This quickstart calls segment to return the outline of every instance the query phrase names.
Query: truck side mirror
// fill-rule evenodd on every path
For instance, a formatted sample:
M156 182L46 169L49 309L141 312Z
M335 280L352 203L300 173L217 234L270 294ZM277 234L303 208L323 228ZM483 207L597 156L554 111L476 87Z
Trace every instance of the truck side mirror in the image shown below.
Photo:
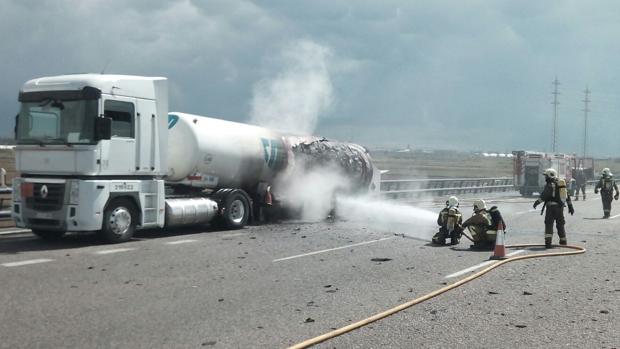
M14 139L17 140L18 138L18 128L19 116L20 114L18 113L15 117L14 135Z
M111 138L112 130L112 119L107 117L100 118L96 118L95 129L95 141L104 140L108 140Z

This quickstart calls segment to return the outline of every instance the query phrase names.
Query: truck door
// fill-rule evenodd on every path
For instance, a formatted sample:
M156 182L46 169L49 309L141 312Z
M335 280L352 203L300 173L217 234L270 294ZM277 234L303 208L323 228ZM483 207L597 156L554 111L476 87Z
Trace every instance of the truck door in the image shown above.
M137 171L144 173L152 173L156 168L156 162L159 156L158 151L159 150L157 134L158 130L158 124L156 114L156 108L155 101L140 99L138 102L138 111L136 119L136 130L137 134L136 141L136 149L135 166Z
M135 172L136 134L135 124L136 112L136 100L133 98L114 96L113 98L109 97L104 98L103 103L104 116L112 119L112 135L107 145L102 148L101 165L101 172L105 174L130 174Z

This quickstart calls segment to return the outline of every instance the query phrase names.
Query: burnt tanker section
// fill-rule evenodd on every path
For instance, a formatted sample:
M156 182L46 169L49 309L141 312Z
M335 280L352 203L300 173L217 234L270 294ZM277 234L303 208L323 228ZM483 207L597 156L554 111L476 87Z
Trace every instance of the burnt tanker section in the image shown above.
M322 137L321 139L305 140L292 145L291 149L297 163L302 163L306 169L312 170L324 168L337 170L348 180L351 185L351 191L356 192L365 192L371 187L373 178L374 171L371 158L367 150L358 144L330 141Z

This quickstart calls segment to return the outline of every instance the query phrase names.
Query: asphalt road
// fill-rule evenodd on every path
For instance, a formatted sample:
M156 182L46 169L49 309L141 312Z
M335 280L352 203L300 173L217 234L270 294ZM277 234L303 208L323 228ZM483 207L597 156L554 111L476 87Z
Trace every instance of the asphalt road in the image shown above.
M465 239L456 247L432 247L428 242L435 228L406 223L386 224L372 216L368 222L290 223L249 227L239 231L210 231L192 230L143 232L132 242L106 246L90 236L70 236L57 243L43 242L26 233L0 236L0 348L282 348L367 317L440 288L474 272L449 276L486 261L491 253L470 251ZM576 214L567 218L569 243L588 248L584 255L535 259L510 263L472 282L364 328L320 344L318 348L477 348L516 347L553 348L620 348L620 258L618 254L620 215L609 220L589 219L603 216L599 196L575 203ZM507 243L543 243L543 218L531 209L532 200L509 196L495 198L490 204L499 206L508 222ZM463 200L462 212L471 213L471 201ZM441 204L425 203L435 215ZM403 233L414 238L398 237L393 234ZM614 202L616 214L620 214L618 202ZM521 254L542 252L534 249Z

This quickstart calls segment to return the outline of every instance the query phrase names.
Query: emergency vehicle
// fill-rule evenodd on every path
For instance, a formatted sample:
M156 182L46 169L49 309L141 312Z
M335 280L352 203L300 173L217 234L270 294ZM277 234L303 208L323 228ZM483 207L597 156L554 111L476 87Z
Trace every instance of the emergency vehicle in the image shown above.
M527 197L531 196L535 193L540 193L545 184L545 179L543 175L543 171L548 168L552 168L556 170L559 178L564 178L568 184L573 176L572 170L575 163L575 156L561 153L550 153L531 151L518 150L512 152L513 156L513 182L515 189L519 191L521 195Z

